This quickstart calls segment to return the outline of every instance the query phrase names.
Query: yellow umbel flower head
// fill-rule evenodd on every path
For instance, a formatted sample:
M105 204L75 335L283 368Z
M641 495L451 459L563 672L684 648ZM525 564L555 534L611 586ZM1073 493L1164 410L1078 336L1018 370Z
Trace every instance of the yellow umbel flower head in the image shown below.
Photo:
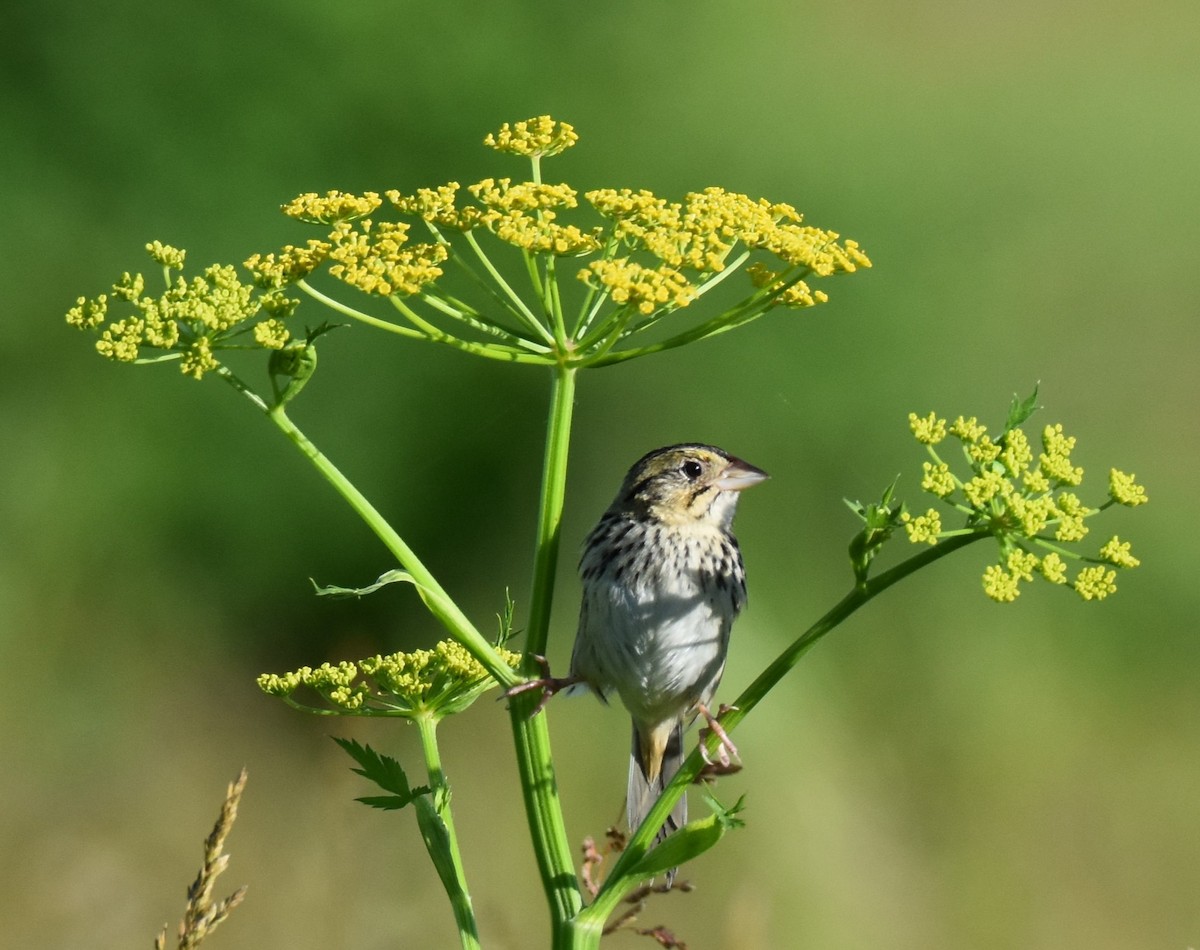
M1037 574L1053 584L1067 583L1067 557L1092 564L1078 571L1073 587L1086 600L1099 600L1116 590L1114 568L1130 569L1140 562L1130 554L1130 544L1114 537L1091 557L1068 548L1088 538L1088 520L1113 504L1138 505L1146 499L1144 489L1115 468L1110 475L1109 500L1098 508L1089 507L1074 490L1082 483L1084 471L1070 460L1076 441L1059 423L1042 428L1042 452L1035 466L1028 436L1019 426L1036 408L1036 392L1027 401L1015 401L1004 430L994 439L976 417L958 416L951 425L931 411L927 416L909 415L909 424L915 438L924 445L932 460L923 463L922 489L965 518L964 528L948 531L934 509L917 518L904 513L901 518L913 543L934 543L938 536L985 532L995 536L1001 551L1001 562L988 566L982 577L984 592L995 601L1012 602L1020 594L1020 583L1032 581ZM948 433L960 442L968 474L955 475L950 462L938 455L938 447Z
M171 272L184 264L185 252L156 241L145 246L152 259L163 266L169 285L158 297L146 293L144 275L125 273L112 287L111 292L92 299L80 298L67 314L67 323L80 329L98 331L96 350L104 357L121 362L154 362L176 359L183 374L199 380L222 365L216 355L221 349L244 348L256 344L266 349L278 349L288 332L282 322L297 305L275 288L264 290L242 281L232 265L211 265L189 280L180 275L171 280ZM121 316L113 312L119 308L126 312ZM144 357L145 350L155 351Z
M496 685L495 681L464 647L453 641L441 641L433 649L373 656L355 662L343 661L283 674L262 674L257 681L262 691L283 699L294 707L313 712L331 711L346 715L415 717L430 716L436 719L464 710L485 691ZM302 687L322 698L327 707L312 706L297 699L295 695ZM514 667L521 661L518 654L500 647L500 655Z
M501 152L533 158L557 155L574 145L578 140L578 136L571 125L553 120L550 116L544 115L527 120L503 124L497 132L488 134L483 140L485 145Z

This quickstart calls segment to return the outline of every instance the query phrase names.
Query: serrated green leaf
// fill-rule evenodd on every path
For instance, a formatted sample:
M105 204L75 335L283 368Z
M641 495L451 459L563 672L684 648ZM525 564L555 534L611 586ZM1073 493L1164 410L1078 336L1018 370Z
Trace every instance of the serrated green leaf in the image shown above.
M1038 383L1030 396L1022 400L1014 394L1006 422L1004 431L1007 432L1019 426L1037 411L1040 407L1037 403L1038 390L1040 383Z
M426 785L410 789L405 772L397 760L377 752L368 745L364 746L352 739L332 737L334 741L361 766L351 770L368 779L390 794L386 796L373 796L356 799L372 807L391 810L401 808L420 796L429 794L430 790Z
M336 586L320 586L310 579L318 596L343 597L361 597L375 592L385 586L395 583L415 583L414 579L408 572L397 569L392 569L379 576L374 583L362 588L348 588Z
M358 797L354 800L373 808L384 810L397 810L402 808L411 803L409 799L406 799L393 795L387 796L370 796Z

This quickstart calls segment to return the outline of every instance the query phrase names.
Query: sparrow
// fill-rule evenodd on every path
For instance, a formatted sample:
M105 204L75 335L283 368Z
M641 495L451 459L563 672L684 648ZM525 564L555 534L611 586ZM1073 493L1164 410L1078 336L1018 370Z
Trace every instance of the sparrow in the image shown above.
M584 589L569 677L556 684L584 684L603 699L615 692L633 719L626 803L629 830L637 829L684 760L683 739L685 727L700 713L722 740L721 759L728 766L726 751L737 752L708 709L724 670L732 624L747 602L743 558L730 526L742 491L767 479L767 473L714 446L690 442L656 449L633 464L613 501L585 540L579 568ZM656 844L687 822L687 797L681 798L656 836Z

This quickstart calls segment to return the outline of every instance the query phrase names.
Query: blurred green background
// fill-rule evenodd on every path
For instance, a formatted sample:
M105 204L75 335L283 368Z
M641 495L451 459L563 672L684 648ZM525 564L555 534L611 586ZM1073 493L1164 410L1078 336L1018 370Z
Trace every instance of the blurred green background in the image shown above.
M236 261L298 237L276 206L301 191L388 189L523 172L477 144L498 123L548 112L577 126L582 144L547 168L578 187L645 187L673 197L712 184L795 204L816 224L862 241L875 270L827 285L830 305L581 379L552 659L562 670L574 635L576 548L633 458L680 439L716 442L772 472L773 481L747 498L737 523L750 574L752 608L738 625L722 698L732 698L781 646L843 593L852 520L841 498L874 496L899 470L913 502L921 455L906 431L909 410L1001 420L1010 396L1042 380L1043 422L1064 421L1097 492L1110 465L1138 473L1153 503L1097 527L1130 538L1143 563L1102 606L1041 584L1005 608L984 599L978 579L992 552L973 547L886 595L811 653L737 736L747 769L720 787L727 800L747 792L746 828L686 870L698 892L658 898L643 922L671 926L693 948L1178 948L1200 944L1200 693L1190 484L1200 464L1196 434L1200 203L1200 12L1193 0L968 3L550 3L47 2L14 6L0 41L0 160L8 223L0 259L9 331L0 340L0 709L5 767L0 783L0 921L9 946L146 947L162 921L177 919L225 785L244 763L251 773L223 890L249 883L249 897L211 947L452 947L451 919L409 816L374 814L351 800L369 791L326 735L355 735L417 766L415 736L403 727L302 717L258 693L255 673L431 643L438 633L399 587L357 603L317 603L308 580L359 585L390 566L383 550L273 429L218 383L193 384L171 369L108 365L61 318L77 295L102 292L155 238L189 248L189 262ZM332 335L295 418L381 508L482 626L501 605L506 584L524 606L548 379L540 371L495 365L356 329ZM501 706L486 699L442 730L467 862L488 947L541 947L546 932ZM620 812L628 726L620 711L583 699L554 704L552 725L572 840L601 832ZM612 947L649 946L647 939L619 934Z

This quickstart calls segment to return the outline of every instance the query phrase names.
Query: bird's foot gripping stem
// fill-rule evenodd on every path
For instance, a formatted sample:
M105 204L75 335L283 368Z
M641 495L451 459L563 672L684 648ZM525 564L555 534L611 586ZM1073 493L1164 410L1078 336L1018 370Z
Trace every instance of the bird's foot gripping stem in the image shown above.
M707 725L701 728L699 751L705 763L698 777L703 780L712 777L736 773L742 769L738 749L719 722L719 717L736 708L725 704L720 705L715 717L704 704L698 704L697 710L704 718ZM707 748L708 735L717 735L719 742L715 760L711 758Z
M535 690L541 690L541 696L530 714L531 718L536 715L543 709L550 698L558 692L583 681L578 677L574 676L559 678L551 676L549 664L544 656L536 655L532 657L538 665L543 675L539 678L526 681L510 688L502 694L502 698L508 698Z

